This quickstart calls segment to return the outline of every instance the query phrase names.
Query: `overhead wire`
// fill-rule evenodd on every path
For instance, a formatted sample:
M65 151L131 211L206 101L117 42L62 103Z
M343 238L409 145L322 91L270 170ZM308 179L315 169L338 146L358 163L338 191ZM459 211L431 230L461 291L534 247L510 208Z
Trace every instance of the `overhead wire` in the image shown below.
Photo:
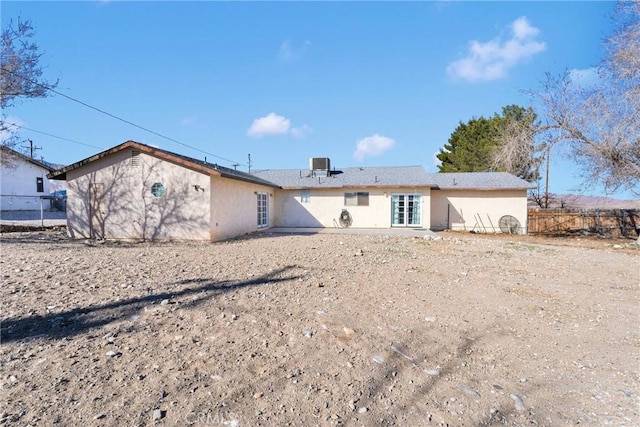
M77 141L68 138L62 137L49 133L42 131L37 130L15 123L8 123L7 126L11 126L22 129L32 132L42 134L50 137L55 138L66 141L85 146L100 149L104 149L104 147L97 146Z
M172 142L213 157L230 163L246 166L246 164L232 160L213 154L177 140L154 131L113 114L75 98L58 91L46 85L44 85L38 82L14 72L3 68L2 71L13 75L28 81L33 84L37 85L49 91L101 113L120 121L142 130Z

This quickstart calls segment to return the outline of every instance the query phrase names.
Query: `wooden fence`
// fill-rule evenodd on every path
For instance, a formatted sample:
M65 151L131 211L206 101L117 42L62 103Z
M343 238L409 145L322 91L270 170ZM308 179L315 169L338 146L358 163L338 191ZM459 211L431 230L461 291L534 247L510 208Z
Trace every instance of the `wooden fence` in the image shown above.
M582 234L636 238L640 232L640 210L634 209L542 209L536 208L528 210L528 233L535 235L569 235Z

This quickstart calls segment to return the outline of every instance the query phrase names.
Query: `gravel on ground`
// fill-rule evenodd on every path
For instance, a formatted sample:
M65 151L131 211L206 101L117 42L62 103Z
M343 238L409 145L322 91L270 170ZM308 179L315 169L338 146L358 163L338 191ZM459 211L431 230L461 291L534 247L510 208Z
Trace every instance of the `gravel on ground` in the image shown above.
M258 234L223 242L105 242L69 240L62 229L1 234L0 241L2 278L1 297L0 393L2 397L0 424L20 426L110 425L114 426L190 425L270 426L274 425L319 426L342 425L477 426L640 425L640 365L639 290L640 252L633 242L586 239L539 239L522 236L485 236L444 233L439 240L412 237L320 234L310 235Z

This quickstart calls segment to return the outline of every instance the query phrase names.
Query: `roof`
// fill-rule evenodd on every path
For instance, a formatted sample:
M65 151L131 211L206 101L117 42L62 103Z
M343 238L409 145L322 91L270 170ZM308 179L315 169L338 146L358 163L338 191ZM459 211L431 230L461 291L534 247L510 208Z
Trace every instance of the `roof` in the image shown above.
M90 157L49 173L48 176L51 179L66 180L66 176L67 172L76 169L92 162L129 148L139 150L139 151L208 175L219 176L272 187L278 186L259 177L240 171L228 168L212 163L182 155L133 141L127 141L119 145Z
M433 173L428 173L420 166L408 166L406 167L354 167L331 171L330 177L323 171L314 171L295 169L263 170L253 171L254 175L274 183L285 189L318 188L372 187L429 187L435 189L461 190L466 189L487 190L528 189L536 188L528 182L511 174L504 172Z
M296 169L259 170L251 172L253 175L274 183L285 189L314 188L375 187L425 187L434 186L434 182L421 166L407 166L405 167L353 167L336 170L332 170L328 177L326 171L315 171Z
M486 190L515 189L530 189L535 187L526 181L506 172L427 173L422 166L382 167L352 167L331 171L329 175L324 171L310 171L306 169L270 169L253 171L251 174L204 161L133 141L128 141L88 158L54 171L46 166L29 158L39 165L51 171L47 176L51 179L66 180L66 173L77 168L125 149L133 149L208 175L219 176L277 188L292 189L323 188L407 187L429 187L435 189L461 190L466 189Z
M532 189L536 187L527 181L511 174L506 172L459 172L455 173L437 173L429 174L433 179L438 189L445 190L465 189L486 190L526 189Z
M46 162L37 160L23 154L8 147L4 145L0 145L1 150L4 152L19 158L25 161L34 165L42 168L50 172L54 171L54 168L49 165L52 165Z

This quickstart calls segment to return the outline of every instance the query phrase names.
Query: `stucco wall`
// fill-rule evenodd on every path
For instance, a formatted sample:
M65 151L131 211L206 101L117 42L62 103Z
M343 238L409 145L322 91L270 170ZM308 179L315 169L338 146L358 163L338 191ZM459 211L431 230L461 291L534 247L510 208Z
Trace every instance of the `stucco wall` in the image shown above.
M429 202L430 188L424 188L417 189L411 188L365 188L349 189L342 188L340 189L309 189L309 202L302 202L302 190L278 190L275 197L278 215L274 226L283 227L337 227L342 209L347 209L351 215L353 222L351 227L360 228L391 228L391 194L422 194L422 226L426 227L430 223ZM369 206L344 206L344 192L369 191Z
M147 239L189 239L208 240L210 236L210 177L140 152L138 166L132 164L132 149L127 149L73 170L67 173L68 186L67 217L69 235L74 238ZM165 189L165 196L157 198L150 192L153 183L162 183Z
M499 191L493 190L489 191L475 190L431 190L431 230L442 230L447 229L463 231L492 232L499 232L499 221L502 216L509 215L516 217L520 223L522 233L526 233L527 219L527 199L526 190L503 190Z
M213 176L211 180L211 240L221 240L258 230L257 217L257 193L262 192L267 194L269 226L273 226L276 213L276 209L274 205L274 191L271 187L235 180Z
M31 163L9 153L2 151L2 157L9 161L8 165L3 164L0 170L0 210L40 210L41 206L40 196L48 196L50 193L50 183L46 176L49 170ZM39 177L43 179L43 192L37 192L36 178ZM50 207L49 201L45 200L43 205L46 210Z

